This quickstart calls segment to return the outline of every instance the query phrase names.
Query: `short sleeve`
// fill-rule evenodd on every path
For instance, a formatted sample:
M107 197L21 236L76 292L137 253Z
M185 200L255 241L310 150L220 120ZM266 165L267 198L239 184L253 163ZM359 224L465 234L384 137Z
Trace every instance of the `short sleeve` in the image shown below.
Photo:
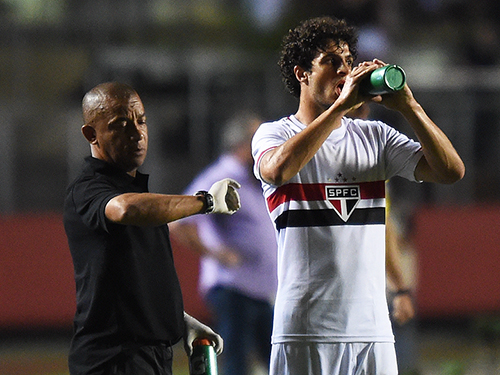
M386 162L386 171L388 179L394 176L399 176L414 182L417 181L414 174L416 166L423 155L422 149L420 143L413 140L404 134L391 127L386 126L386 146L385 150Z
M293 136L282 126L280 122L269 122L261 124L255 133L252 139L252 155L254 159L254 174L259 181L263 181L260 175L260 162L263 155L267 152L279 146Z
M105 209L108 202L113 198L121 194L121 192L109 181L103 178L91 178L78 181L73 187L72 192L73 203L77 214L81 217L84 224L92 230L99 229L99 228L108 231L108 221L105 215Z

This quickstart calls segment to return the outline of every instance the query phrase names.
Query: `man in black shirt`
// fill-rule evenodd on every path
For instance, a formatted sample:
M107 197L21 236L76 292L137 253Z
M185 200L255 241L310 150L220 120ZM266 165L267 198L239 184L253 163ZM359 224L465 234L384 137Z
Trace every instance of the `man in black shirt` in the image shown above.
M181 291L174 265L167 223L191 215L203 213L234 214L240 207L237 181L225 179L215 183L208 191L201 191L193 196L148 193L148 176L137 171L146 158L148 139L145 112L139 95L128 85L112 82L96 86L85 95L82 106L84 122L82 133L90 144L92 156L86 157L83 171L68 188L64 207L64 224L74 265L77 307L74 322L74 333L69 356L70 374L129 375L172 374L172 346L183 337L187 354L191 353L193 340L197 337L209 338L214 343L217 354L222 351L222 338L212 330L184 312Z

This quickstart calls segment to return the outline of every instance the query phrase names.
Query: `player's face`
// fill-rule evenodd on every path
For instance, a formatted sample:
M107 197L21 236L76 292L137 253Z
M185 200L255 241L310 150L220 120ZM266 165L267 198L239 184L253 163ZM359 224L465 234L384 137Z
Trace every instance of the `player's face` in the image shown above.
M136 94L129 97L108 97L104 104L105 108L104 112L96 119L93 125L96 135L93 150L94 156L116 166L121 169L129 173L135 174L135 172L143 163L147 153L148 141L148 137L145 112L142 102Z
M350 51L349 46L345 43L338 45L332 42L326 50L319 53L312 62L312 67L310 72L308 89L313 101L324 110L331 106L340 95L346 76L351 72L353 65L353 57Z

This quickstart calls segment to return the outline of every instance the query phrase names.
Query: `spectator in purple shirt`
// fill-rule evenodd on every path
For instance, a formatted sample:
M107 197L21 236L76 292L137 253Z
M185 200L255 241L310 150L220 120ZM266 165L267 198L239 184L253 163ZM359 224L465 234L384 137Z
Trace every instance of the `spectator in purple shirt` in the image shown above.
M246 112L238 115L225 126L222 139L225 150L218 159L199 174L185 190L189 195L214 181L220 180L221 176L237 179L241 184L239 192L242 203L241 209L228 220L222 216L208 215L200 215L170 224L171 233L181 245L191 248L201 254L199 291L214 315L215 325L225 342L225 352L219 358L221 375L249 375L252 364L249 358L257 358L267 371L269 361L273 303L277 285L276 270L276 239L273 227L268 215L260 184L253 175L252 168L253 162L250 149L251 137L262 121L256 114Z

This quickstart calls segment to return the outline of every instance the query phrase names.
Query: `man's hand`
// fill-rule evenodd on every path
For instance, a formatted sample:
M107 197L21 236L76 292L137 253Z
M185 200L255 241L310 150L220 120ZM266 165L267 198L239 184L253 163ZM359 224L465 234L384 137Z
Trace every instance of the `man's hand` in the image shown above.
M360 85L363 80L376 69L382 67L386 64L377 59L370 61L365 61L360 63L352 69L350 73L345 77L345 81L340 95L334 104L348 111L356 110L358 108L365 102L370 101L378 102L382 99L380 95L374 96L367 95L360 92Z
M402 325L406 323L410 320L415 317L415 312L410 294L406 293L401 294L394 295L393 304L393 316L396 322L400 325Z
M211 251L209 255L217 260L222 266L230 268L239 266L244 262L242 255L230 248L225 246L222 246L215 251Z
M223 339L209 327L200 322L196 319L184 312L185 329L184 336L184 347L187 354L189 356L192 354L193 348L192 344L195 339L200 338L205 338L209 340L213 343L216 354L219 355L223 352Z
M230 178L226 178L215 183L212 186L209 190L208 193L212 195L213 199L213 208L210 213L234 214L241 207L240 198L238 193L236 189L239 189L241 186L238 182Z

